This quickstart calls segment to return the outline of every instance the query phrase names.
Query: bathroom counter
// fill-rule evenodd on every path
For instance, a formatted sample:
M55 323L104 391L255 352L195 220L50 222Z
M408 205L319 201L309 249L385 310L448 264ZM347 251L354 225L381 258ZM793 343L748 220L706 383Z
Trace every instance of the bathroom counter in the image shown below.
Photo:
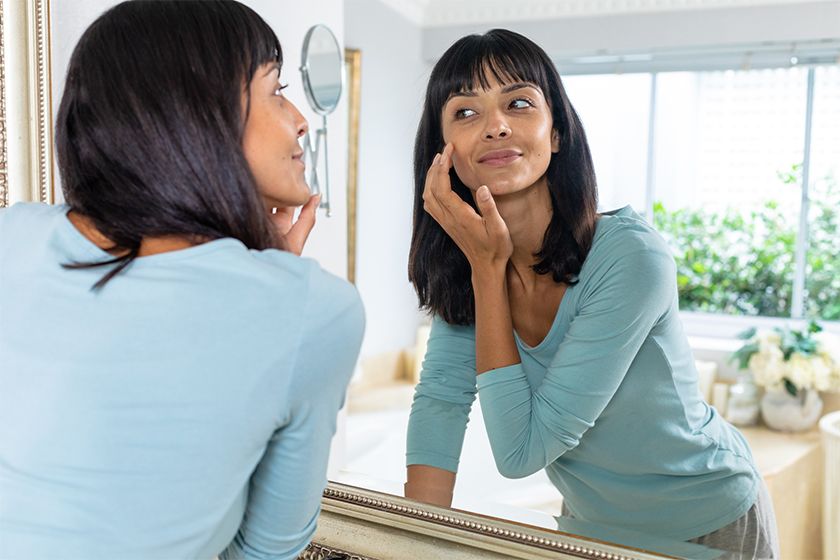
M750 444L757 467L767 486L773 502L778 526L781 554L782 560L809 560L822 558L822 511L824 471L821 437L817 428L797 434L776 432L763 426L740 428Z

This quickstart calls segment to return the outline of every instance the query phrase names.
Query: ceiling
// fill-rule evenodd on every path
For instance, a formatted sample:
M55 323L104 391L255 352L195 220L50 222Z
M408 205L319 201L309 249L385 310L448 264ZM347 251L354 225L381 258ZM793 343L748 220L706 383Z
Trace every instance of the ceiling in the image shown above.
M820 2L836 2L840 0L514 0L379 0L414 23L426 27L438 27L455 25L519 21L529 21L635 13L643 13L730 8L773 5L790 5Z

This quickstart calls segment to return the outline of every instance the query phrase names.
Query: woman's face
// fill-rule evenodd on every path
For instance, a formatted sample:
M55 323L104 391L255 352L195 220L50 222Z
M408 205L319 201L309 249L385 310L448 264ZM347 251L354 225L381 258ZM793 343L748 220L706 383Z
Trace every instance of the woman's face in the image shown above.
M546 174L552 153L559 151L559 137L552 127L553 121L550 108L540 88L533 83L515 83L502 85L492 75L488 76L489 88L453 94L444 105L442 112L442 127L444 142L454 145L453 164L457 175L466 186L473 191L485 184L495 196L509 194L528 188L538 182Z
M305 168L302 157L303 151L297 140L308 131L308 124L294 104L283 96L279 78L280 68L273 61L258 68L249 86L250 100L250 110L245 123L243 139L243 150L260 192L269 207L301 206L310 198L310 191L305 181ZM243 115L248 102L243 92Z

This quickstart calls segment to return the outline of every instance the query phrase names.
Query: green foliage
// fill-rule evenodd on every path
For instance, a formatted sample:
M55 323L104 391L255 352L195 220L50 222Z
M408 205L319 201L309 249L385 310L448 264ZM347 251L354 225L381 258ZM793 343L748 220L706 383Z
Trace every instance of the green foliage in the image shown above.
M756 342L750 342L745 344L732 354L730 361L737 361L739 369L747 369L750 359L755 353L759 352L759 344Z
M755 209L746 210L730 208L720 212L701 209L682 209L669 211L658 201L654 206L654 225L671 245L677 263L680 306L682 310L755 316L790 317L794 274L798 216L772 200ZM840 188L831 176L815 182L811 195L809 226L809 247L806 266L806 315L827 320L840 320ZM795 164L788 172L778 174L781 182L797 186L801 181L801 166Z

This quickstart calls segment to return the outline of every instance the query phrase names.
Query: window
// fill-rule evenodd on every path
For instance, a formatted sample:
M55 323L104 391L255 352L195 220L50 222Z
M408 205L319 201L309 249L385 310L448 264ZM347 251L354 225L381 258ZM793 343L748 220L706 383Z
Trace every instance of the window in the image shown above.
M747 70L668 71L630 74L568 75L563 78L571 100L580 115L589 138L598 179L601 210L629 204L652 221L672 247L677 262L681 309L685 311L786 318L813 317L840 321L840 66L825 65Z
M840 66L816 67L814 78L814 101L812 135L810 150L810 201L807 262L805 272L805 315L835 321L840 320Z

